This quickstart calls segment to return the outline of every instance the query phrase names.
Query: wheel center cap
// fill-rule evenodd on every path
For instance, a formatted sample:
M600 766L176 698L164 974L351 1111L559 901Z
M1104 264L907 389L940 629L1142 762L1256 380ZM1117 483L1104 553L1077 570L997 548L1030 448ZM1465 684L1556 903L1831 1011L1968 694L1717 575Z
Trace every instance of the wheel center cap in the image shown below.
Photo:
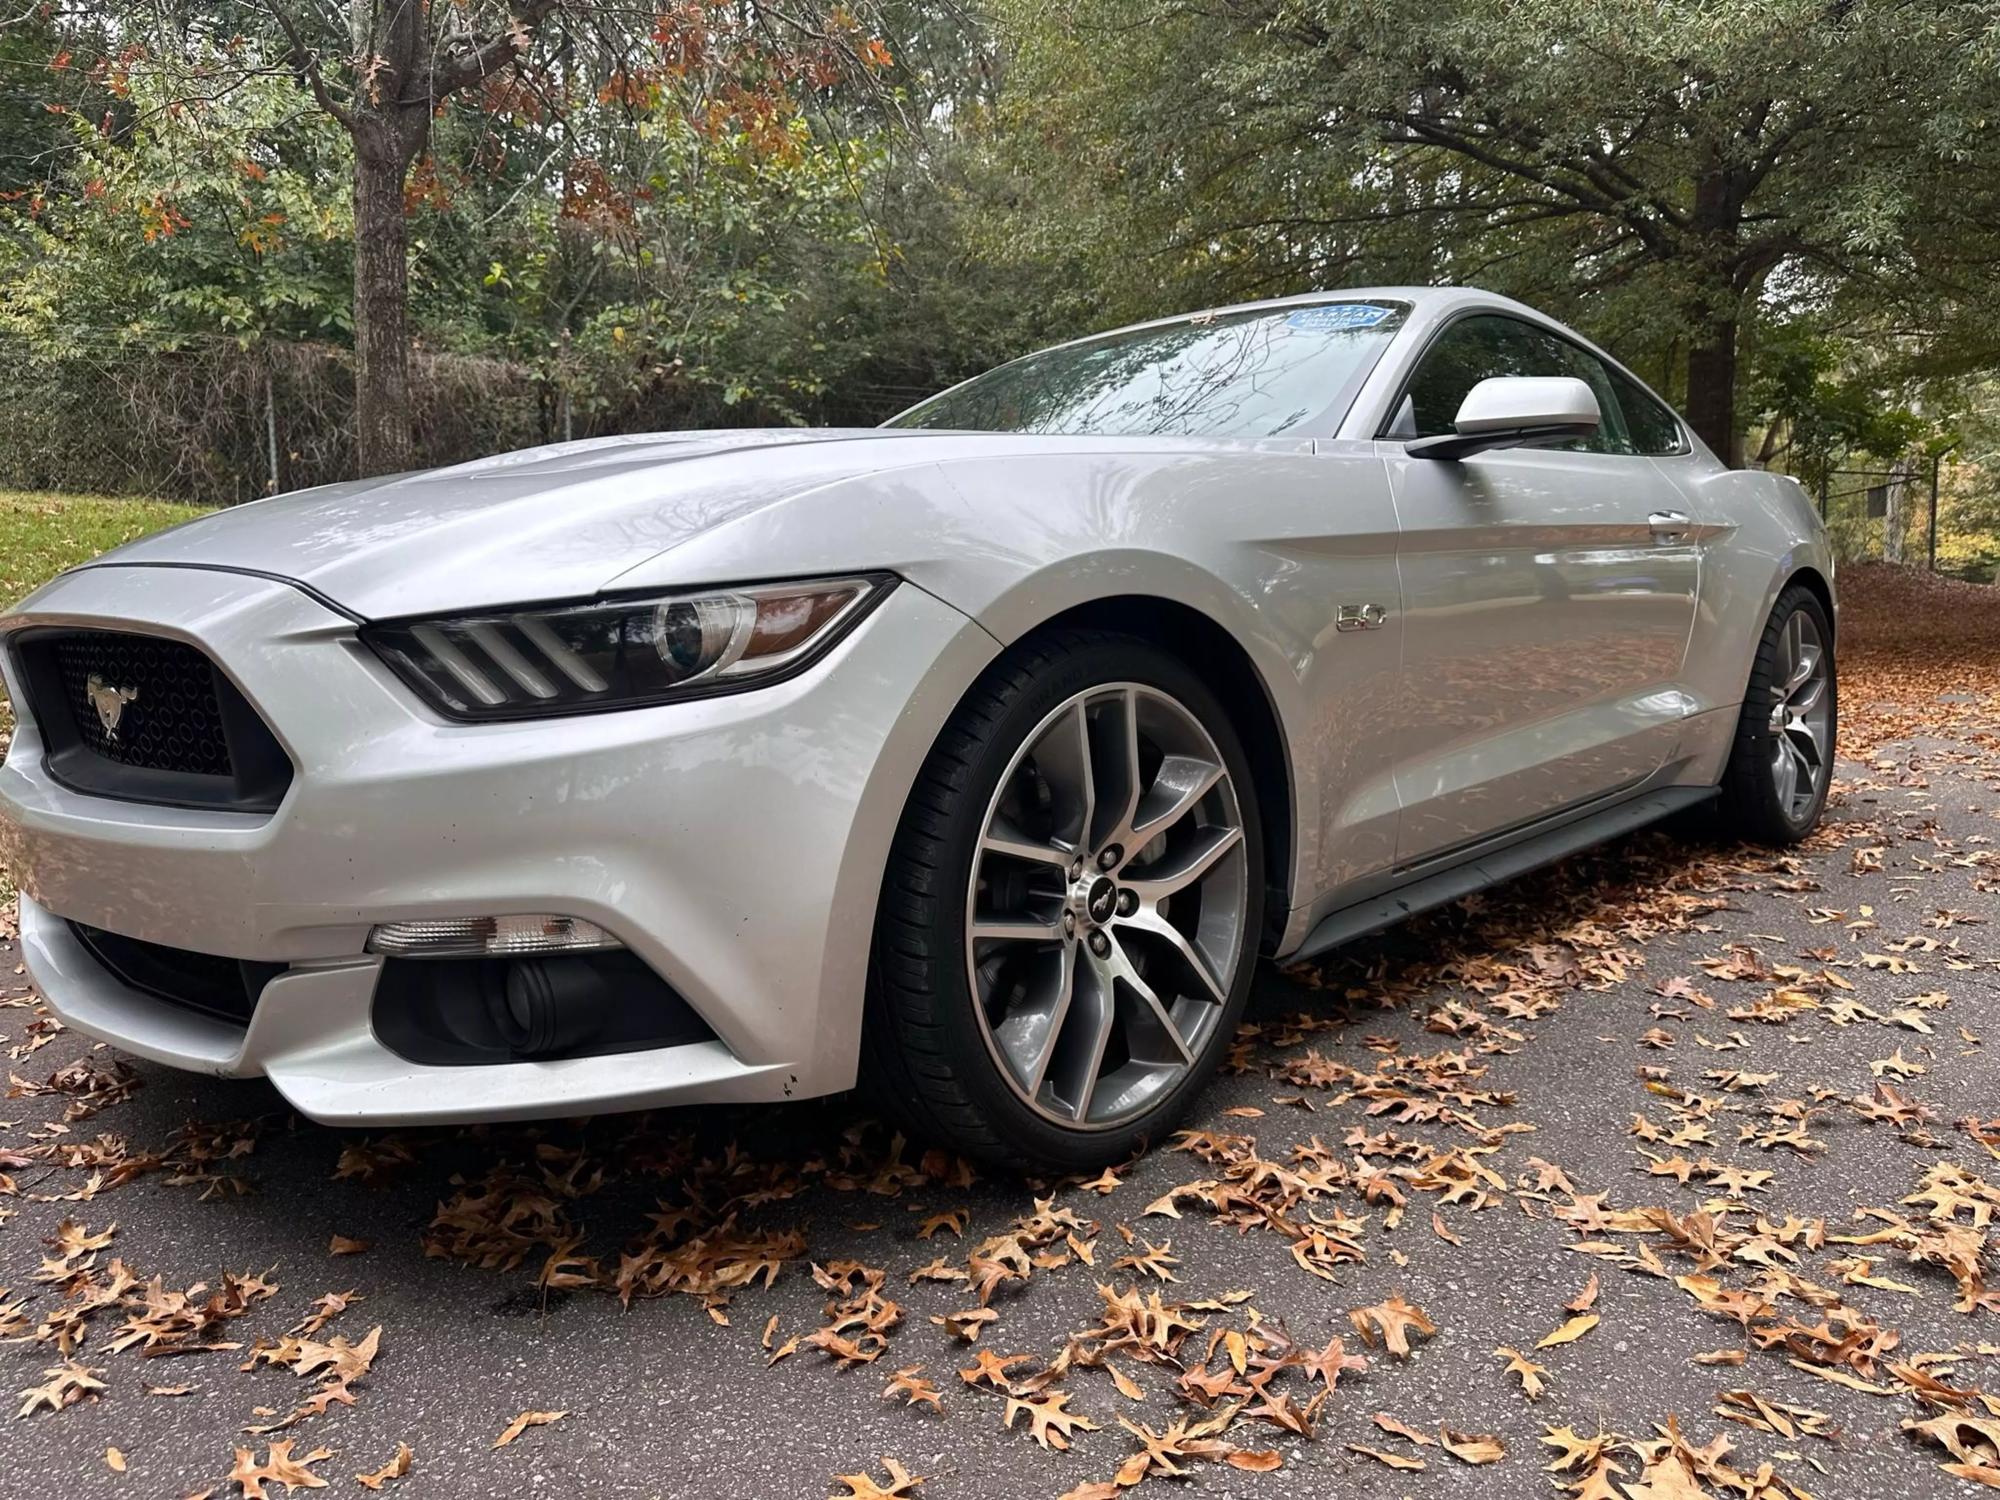
M1088 885L1084 903L1085 912L1091 922L1100 925L1110 920L1115 913L1117 900L1117 885L1109 876L1100 876Z

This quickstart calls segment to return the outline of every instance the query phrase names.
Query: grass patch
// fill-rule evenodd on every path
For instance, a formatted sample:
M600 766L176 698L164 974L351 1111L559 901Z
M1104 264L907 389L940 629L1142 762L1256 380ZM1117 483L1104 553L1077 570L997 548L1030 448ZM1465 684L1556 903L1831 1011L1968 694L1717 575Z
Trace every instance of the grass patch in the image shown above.
M167 502L51 493L26 493L0 490L0 606L9 606L62 571L126 541L206 513L206 508Z

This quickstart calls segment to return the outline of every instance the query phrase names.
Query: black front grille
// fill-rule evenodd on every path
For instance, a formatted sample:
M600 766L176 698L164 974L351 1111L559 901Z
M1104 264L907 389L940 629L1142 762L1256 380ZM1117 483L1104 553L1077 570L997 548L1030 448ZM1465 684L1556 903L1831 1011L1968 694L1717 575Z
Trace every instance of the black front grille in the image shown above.
M11 644L45 749L50 776L75 790L124 800L265 812L276 808L293 774L289 758L247 700L197 647L163 637L118 631L51 629L23 631Z
M193 1010L236 1025L247 1026L264 986L287 966L280 964L235 960L126 937L73 921L69 927L83 947L114 977L131 988L180 1007Z
M83 744L95 754L128 766L206 776L234 776L212 664L194 647L164 638L104 632L81 632L54 637L50 645L61 679L63 695Z

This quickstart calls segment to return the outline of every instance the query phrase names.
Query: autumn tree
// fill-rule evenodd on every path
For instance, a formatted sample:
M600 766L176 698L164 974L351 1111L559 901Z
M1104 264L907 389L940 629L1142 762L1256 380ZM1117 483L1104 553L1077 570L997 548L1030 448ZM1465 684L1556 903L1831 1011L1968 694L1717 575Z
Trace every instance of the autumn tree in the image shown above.
M364 475L410 467L409 397L408 262L404 193L409 171L445 101L519 65L531 50L537 29L558 9L557 0L526 0L505 11L478 4L433 6L420 0L357 0L344 11L270 0L270 10L290 47L287 60L317 103L351 136L353 150L355 415L357 464Z
M786 122L805 95L832 90L849 77L869 77L892 66L892 54L846 5L819 16L696 0L645 9L520 0L503 7L476 0L437 6L422 0L357 0L345 9L293 0L264 0L287 45L286 62L317 105L341 125L353 142L354 300L357 465L362 473L392 472L410 464L407 199L412 168L424 152L439 116L456 101L504 108L525 88L550 112L576 98L682 111L712 127L734 122L782 149ZM563 190L609 195L620 190L590 161L582 189L569 181Z
M773 22L747 7L694 4L619 13L550 12L511 63L400 125L419 144L406 167L392 155L373 230L356 233L356 186L371 161L354 134L388 106L362 87L341 36L289 15L300 50L264 0L198 7L138 0L7 36L17 62L0 93L0 219L0 483L72 482L225 498L391 466L447 462L572 434L742 422L874 420L1020 345L983 330L1024 300L978 295L949 239L955 223L916 143L919 121L941 114L925 72L955 56L943 29L928 29L907 64L852 9ZM375 450L356 464L353 357L357 300L363 315L387 301L362 349ZM83 450L53 440L77 409L97 412L106 441ZM403 250L357 272L356 257L387 236ZM379 394L384 367L401 378L405 399ZM384 319L400 319L408 339L382 338Z

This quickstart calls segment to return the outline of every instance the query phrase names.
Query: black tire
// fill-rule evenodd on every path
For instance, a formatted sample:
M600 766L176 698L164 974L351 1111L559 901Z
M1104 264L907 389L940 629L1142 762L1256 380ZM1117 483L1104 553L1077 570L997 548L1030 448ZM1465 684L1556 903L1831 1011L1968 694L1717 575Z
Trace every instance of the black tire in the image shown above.
M1812 832L1822 816L1832 778L1832 750L1838 727L1837 676L1832 647L1834 634L1823 604L1812 590L1796 583L1781 592L1759 641L1729 759L1722 777L1717 830L1729 836L1775 846L1796 844ZM1778 733L1770 723L1785 635L1793 616L1804 613L1824 646L1826 662L1825 692L1829 717L1825 769L1810 800L1798 808L1785 805L1771 771Z
M994 663L967 694L938 738L912 790L886 869L872 948L862 1055L863 1079L880 1106L900 1118L916 1135L990 1164L1025 1170L1083 1171L1114 1164L1161 1137L1210 1079L1237 1026L1255 973L1264 894L1261 834L1247 757L1214 692L1179 660L1143 639L1099 631L1057 630L1023 641ZM1242 953L1219 1020L1184 1077L1130 1122L1088 1129L1063 1127L1039 1114L1014 1092L988 1048L966 972L965 910L968 884L986 810L1010 761L1037 724L1063 701L1096 685L1133 681L1168 693L1200 720L1220 753L1237 794L1249 873Z

